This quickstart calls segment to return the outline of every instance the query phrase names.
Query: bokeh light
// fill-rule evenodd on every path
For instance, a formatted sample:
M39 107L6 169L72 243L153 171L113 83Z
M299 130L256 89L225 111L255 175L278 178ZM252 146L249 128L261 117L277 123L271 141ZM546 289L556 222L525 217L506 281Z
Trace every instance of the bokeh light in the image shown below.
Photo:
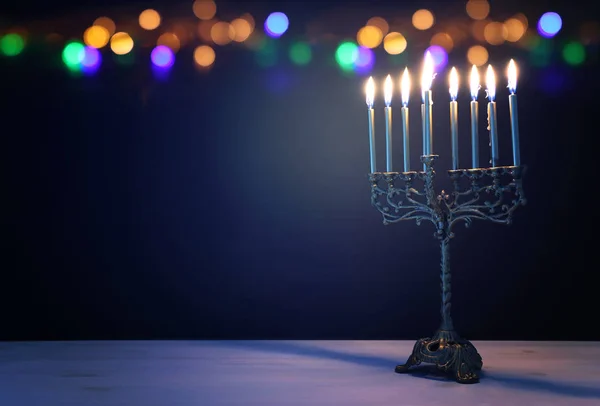
M255 59L258 65L266 68L271 67L277 64L278 60L278 46L277 41L268 37L263 37L261 41L257 44L256 48Z
M234 19L231 23L231 25L234 31L233 41L242 42L246 40L252 34L253 28L249 20L243 17Z
M562 52L563 59L570 65L581 65L585 61L586 57L586 53L585 48L580 42L573 41L566 44L563 49Z
M451 52L454 46L454 42L452 38L449 34L444 32L439 32L441 33L437 33L431 38L430 43L430 45L437 45L442 47L445 49L447 53Z
M158 45L152 50L151 55L151 60L154 66L162 68L169 68L173 66L175 60L173 51L170 47L163 45Z
M198 35L202 40L208 42L212 41L211 34L212 27L219 21L215 20L206 20L204 21L200 21L198 25L198 30L197 28Z
M381 31L382 35L383 36L387 35L389 31L389 24L384 18L377 16L371 18L367 21L366 26L372 26L377 28Z
M598 43L600 40L600 22L596 21L585 21L581 26L579 31L580 35L581 42L586 45L590 45Z
M202 20L209 20L213 18L216 14L217 8L216 3L212 0L195 0L192 7L194 15L198 18Z
M397 55L403 53L407 46L407 41L405 37L401 33L397 32L391 32L385 36L383 43L384 49L388 54L393 55Z
M225 45L230 43L235 37L235 31L232 25L227 22L220 21L212 25L210 32L210 36L213 42L218 45Z
M346 41L339 44L336 50L335 55L335 59L339 66L345 71L352 70L355 62L358 56L358 45L350 41Z
M432 59L434 63L435 70L439 72L439 71L445 67L448 61L448 55L444 48L440 46L436 45L432 45L425 50L424 56L428 52L430 52Z
M528 45L530 52L530 62L532 66L539 67L545 67L549 65L552 59L553 49L553 45L552 40L543 38L538 36L531 37L529 44Z
M362 74L370 72L374 65L375 61L375 57L374 52L370 48L359 46L357 52L356 57L353 64L354 71Z
M488 17L490 10L490 3L486 0L469 0L466 5L466 11L469 17L475 20L482 20Z
M306 65L311 61L312 57L312 52L311 48L309 44L305 42L296 42L290 47L289 51L289 55L290 59L294 64L299 65Z
M119 32L114 34L111 38L110 43L111 50L118 55L124 55L129 53L133 48L134 44L133 40L129 34L125 32Z
M214 63L216 55L212 47L205 45L201 45L196 48L194 52L194 60L197 65L204 68L211 66Z
M284 13L280 12L274 12L269 15L265 21L264 26L266 33L272 37L278 37L284 34L287 30L289 26L289 19Z
M412 17L412 23L415 28L419 30L426 30L430 28L434 25L435 20L433 15L431 11L424 9L422 9L415 12Z
M545 37L553 37L559 32L562 27L562 19L557 13L553 12L548 12L543 14L540 18L538 22L538 30L539 34Z
M489 22L484 29L483 35L486 42L491 45L500 45L504 43L508 36L508 31L506 27L503 23L497 22Z
M378 47L381 43L383 39L383 34L379 27L373 26L368 25L363 27L358 31L357 36L357 42L362 46L368 48L374 48Z
M74 70L78 70L85 56L85 47L82 43L78 42L69 42L64 48L62 54L62 59L65 64L69 69Z
M153 30L157 28L161 23L161 19L160 15L156 10L152 9L145 9L139 16L139 23L140 27L146 30Z
M114 21L111 18L103 16L98 18L94 21L92 25L94 26L98 26L103 27L108 31L109 35L110 36L111 36L115 33L116 29L116 25Z
M7 56L15 56L20 54L23 50L25 46L25 41L23 37L17 33L10 33L3 36L0 40L0 52Z
M83 57L81 61L81 69L84 73L91 74L96 72L99 68L101 64L101 55L99 51L95 47L85 46L83 53Z
M477 20L472 23L471 28L471 33L474 38L478 41L481 42L485 42L484 32L486 27L490 22L489 20Z
M107 28L103 26L97 25L93 25L85 30L83 35L84 43L89 46L95 48L99 49L105 47L108 43L110 39L110 34Z
M520 40L523 36L525 34L526 28L521 20L513 17L508 19L503 23L507 31L506 40L510 42L516 42Z
M467 59L471 65L481 66L488 62L489 54L486 48L480 45L476 45L469 48L467 52Z
M173 53L177 53L181 47L181 42L179 38L174 33L168 32L160 35L156 42L157 46L165 46L169 48Z

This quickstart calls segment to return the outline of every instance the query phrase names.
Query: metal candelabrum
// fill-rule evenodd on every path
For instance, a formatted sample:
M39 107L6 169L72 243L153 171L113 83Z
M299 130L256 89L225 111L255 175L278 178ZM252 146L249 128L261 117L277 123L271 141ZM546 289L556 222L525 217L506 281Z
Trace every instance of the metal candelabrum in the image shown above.
M452 373L455 380L460 383L477 383L483 365L482 358L472 343L460 337L454 328L450 312L451 308L451 277L449 257L449 244L454 235L452 230L459 222L469 227L473 220L485 220L502 224L510 224L515 210L526 202L521 184L525 166L504 166L485 168L448 170L448 174L452 182L454 190L447 194L443 189L440 194L436 194L434 182L434 163L439 155L425 155L420 158L424 165L424 171L397 172L375 172L370 174L372 204L382 215L384 225L407 220L415 220L418 225L424 220L430 221L435 227L434 237L440 241L441 249L441 285L442 289L441 318L441 325L433 337L422 338L417 341L405 364L397 365L395 369L397 373L407 372L410 367L425 363L435 364L441 370Z

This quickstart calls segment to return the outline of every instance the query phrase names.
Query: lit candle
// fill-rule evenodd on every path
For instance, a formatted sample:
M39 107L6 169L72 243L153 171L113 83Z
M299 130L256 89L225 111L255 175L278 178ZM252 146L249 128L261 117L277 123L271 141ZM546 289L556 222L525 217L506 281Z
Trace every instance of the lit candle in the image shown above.
M392 172L392 111L390 106L392 97L393 87L392 80L390 75L388 75L385 81L384 86L384 99L386 107L384 108L385 114L386 136L386 168L387 172Z
M449 91L451 100L450 103L450 118L451 134L452 156L452 167L455 171L459 167L458 146L458 108L456 99L457 97L459 82L458 75L454 66L451 70L449 80Z
M472 168L479 168L479 164L478 119L478 104L477 97L480 87L480 79L478 71L475 65L472 66L470 81L470 89L472 100L470 104L471 122L472 159Z
M421 81L421 85L422 89L424 110L423 109L424 133L424 155L433 155L432 140L432 96L431 87L434 74L434 65L432 57L428 50L425 55L424 64Z
M498 139L497 128L496 107L495 96L496 90L495 75L492 66L488 65L486 76L486 84L489 100L487 108L488 118L488 127L490 134L491 158L490 166L494 167L498 166L498 162L499 158L498 153Z
M513 166L520 166L520 157L519 134L518 124L517 103L516 89L517 77L517 69L514 60L511 59L508 66L508 87L510 92L509 99L509 106L511 126L513 151Z
M409 113L408 104L410 89L410 80L409 73L407 68L405 68L401 80L401 92L402 104L401 113L402 117L403 139L404 165L404 172L410 171L410 159L409 136Z
M374 126L374 108L373 110L374 99L375 85L372 77L370 77L367 82L366 87L366 101L368 108L368 127L369 131L370 153L370 161L371 173L376 172L376 158L375 149Z

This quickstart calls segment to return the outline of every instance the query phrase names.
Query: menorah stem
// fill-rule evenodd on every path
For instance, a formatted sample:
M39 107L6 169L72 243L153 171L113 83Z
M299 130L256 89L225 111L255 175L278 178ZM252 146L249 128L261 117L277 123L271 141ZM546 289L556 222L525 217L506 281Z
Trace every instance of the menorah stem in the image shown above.
M450 238L447 237L441 240L441 278L442 300L441 313L442 319L442 323L439 330L453 331L454 328L451 316L451 277L449 260L450 262Z

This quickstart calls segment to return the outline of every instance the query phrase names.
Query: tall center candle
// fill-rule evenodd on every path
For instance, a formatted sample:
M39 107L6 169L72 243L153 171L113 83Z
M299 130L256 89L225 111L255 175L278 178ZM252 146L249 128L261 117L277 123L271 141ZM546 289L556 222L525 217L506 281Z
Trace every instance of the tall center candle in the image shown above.
M478 105L477 96L480 86L480 80L478 71L475 65L473 64L470 79L470 88L472 101L470 103L471 127L472 158L472 168L479 168L479 145L478 138L479 140L478 129Z
M431 87L434 74L434 63L430 52L428 50L425 54L423 72L422 71L421 85L422 89L424 110L423 112L424 130L425 134L424 135L426 148L424 155L433 155L432 140L432 96Z
M517 75L516 65L511 58L508 68L508 87L511 94L509 96L509 105L513 151L513 166L520 166L520 157L519 134L518 122L516 89Z
M450 104L450 119L451 135L452 157L452 169L456 170L459 166L458 147L458 106L456 101L458 90L458 75L456 70L453 66L450 73L450 81L449 91L451 99Z
M486 77L486 84L489 100L487 109L488 117L488 127L490 135L491 157L491 166L494 167L498 166L499 160L498 142L496 106L495 98L496 88L495 77L493 69L491 65L488 65Z
M390 107L391 103L393 87L392 80L390 75L388 75L385 81L384 88L384 99L386 107L384 108L385 116L386 138L386 172L392 172L392 111Z
M367 82L366 87L366 103L368 107L368 126L369 134L370 156L370 165L371 173L376 173L376 162L374 124L374 111L373 107L374 101L374 90L375 92L374 82L372 77L370 77Z
M402 106L401 111L402 119L404 163L404 172L410 171L410 158L409 135L409 111L408 104L410 89L410 81L409 74L407 68L405 68L401 81L401 88Z

